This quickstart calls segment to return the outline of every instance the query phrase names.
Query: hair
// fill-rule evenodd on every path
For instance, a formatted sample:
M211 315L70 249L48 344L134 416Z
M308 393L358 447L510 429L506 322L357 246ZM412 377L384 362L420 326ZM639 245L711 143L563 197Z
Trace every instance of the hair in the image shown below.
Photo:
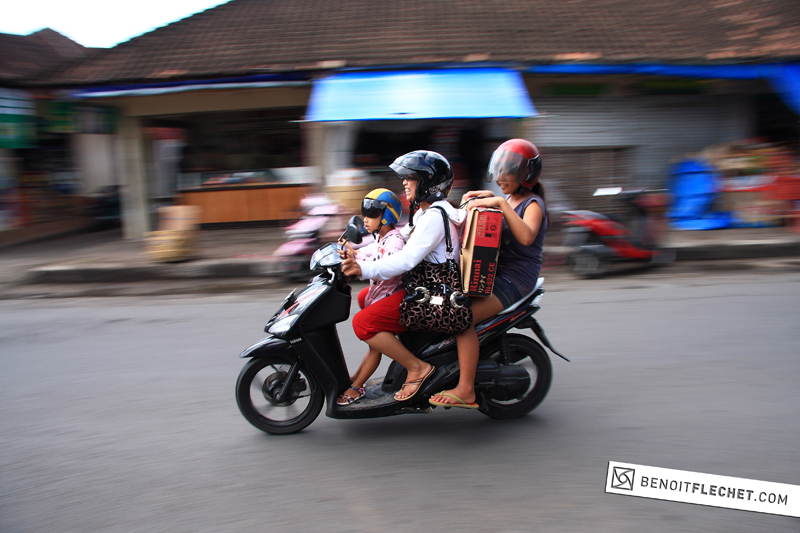
M540 180L531 188L524 187L520 184L514 192L517 193L525 191L529 191L536 195L542 198L543 201L546 201L545 194L545 189Z
M542 181L540 181L535 184L533 188L530 189L532 192L542 198L543 201L546 201L545 193L545 189L541 182Z

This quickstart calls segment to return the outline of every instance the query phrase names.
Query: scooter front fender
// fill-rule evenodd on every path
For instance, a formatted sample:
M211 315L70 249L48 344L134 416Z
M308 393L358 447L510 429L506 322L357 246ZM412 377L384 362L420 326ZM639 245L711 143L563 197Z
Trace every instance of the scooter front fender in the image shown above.
M260 341L254 344L242 352L239 357L241 358L256 357L262 357L275 354L280 355L284 355L291 345L288 341L269 335Z

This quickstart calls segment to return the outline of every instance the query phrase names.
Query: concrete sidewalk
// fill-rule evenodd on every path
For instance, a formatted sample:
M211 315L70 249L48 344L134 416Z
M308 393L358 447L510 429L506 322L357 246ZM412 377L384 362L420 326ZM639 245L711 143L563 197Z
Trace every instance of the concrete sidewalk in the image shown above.
M199 233L199 253L197 258L179 263L156 263L146 258L143 241L125 240L119 230L71 234L41 242L25 244L0 249L0 289L35 284L108 283L123 283L154 280L237 279L263 280L285 276L286 265L270 256L285 241L282 227L204 230ZM709 231L671 231L666 244L675 249L677 261L699 261L800 256L800 234L782 227L729 229ZM552 245L545 247L545 264L556 265L563 264L567 249ZM556 234L550 239L559 244L561 237Z

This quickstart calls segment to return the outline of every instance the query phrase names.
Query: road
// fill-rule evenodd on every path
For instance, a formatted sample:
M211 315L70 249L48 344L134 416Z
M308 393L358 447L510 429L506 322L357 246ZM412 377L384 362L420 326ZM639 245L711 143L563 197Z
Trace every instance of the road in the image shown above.
M287 291L165 297L0 300L0 532L110 532L391 531L479 532L582 531L798 531L800 519L603 493L609 460L799 485L800 274L767 268L725 272L646 273L586 282L563 276L549 285L538 317L557 349L572 359L571 364L553 356L554 379L550 394L533 414L515 421L494 421L479 413L454 410L362 421L337 421L321 417L300 434L283 437L265 435L248 424L237 411L233 391L242 362L237 353L261 338L263 324ZM345 323L339 330L350 364L357 364L364 350Z

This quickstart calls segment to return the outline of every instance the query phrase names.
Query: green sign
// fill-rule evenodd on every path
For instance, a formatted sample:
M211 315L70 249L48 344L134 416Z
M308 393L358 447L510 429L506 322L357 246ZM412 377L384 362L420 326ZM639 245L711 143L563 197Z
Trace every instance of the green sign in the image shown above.
M0 148L27 148L35 145L35 115L34 102L25 91L0 88Z

